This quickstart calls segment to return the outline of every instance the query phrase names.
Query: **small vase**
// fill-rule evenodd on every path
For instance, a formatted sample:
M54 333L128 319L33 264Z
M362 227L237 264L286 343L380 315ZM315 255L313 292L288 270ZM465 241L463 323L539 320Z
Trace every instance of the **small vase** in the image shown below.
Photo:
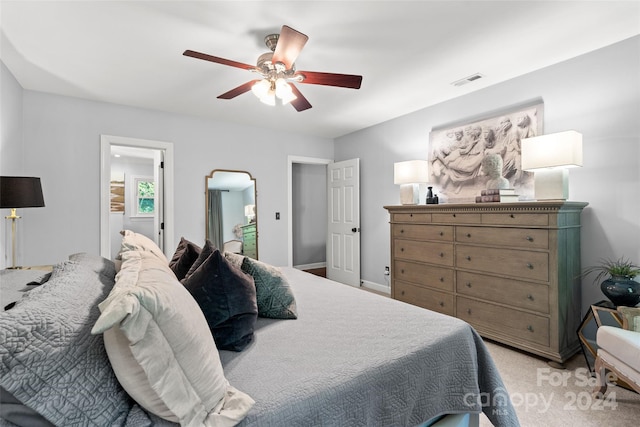
M635 307L640 301L640 283L634 280L618 276L613 276L601 283L601 290L606 297L614 304L617 306L622 306Z

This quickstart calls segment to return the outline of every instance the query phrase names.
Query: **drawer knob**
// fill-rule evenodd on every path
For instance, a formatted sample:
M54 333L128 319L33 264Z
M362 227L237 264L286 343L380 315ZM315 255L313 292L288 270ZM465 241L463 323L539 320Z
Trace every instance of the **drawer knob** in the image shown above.
M515 215L514 214L510 214L510 218L515 218Z
M456 216L455 212L454 214L451 215L455 218Z
M401 229L400 232L401 234L404 233L404 229Z
M401 269L401 274L404 274L405 272L405 270L403 269Z
M533 242L534 239L532 238L534 237L528 236L526 238L527 241L532 242Z
M441 281L439 282L444 282L444 278L442 277L441 276L439 280Z
M413 217L413 214L410 214L410 217Z
M444 233L442 231L438 234L441 236L444 236Z
M470 288L472 287L472 284L469 282L467 282L466 285L469 289Z
M528 294L526 298L529 300L533 301L534 299L533 295L529 294Z
M471 261L471 257L469 256L468 256L465 258L469 261Z
M444 302L440 301L442 302L439 303L440 307L444 307Z
M527 263L527 268L532 269L534 268L533 264L529 263Z
M403 291L405 290L401 291L401 295L405 295L405 291Z
M527 329L529 332L534 332L534 328L530 325L529 326L528 324Z
M404 252L404 248L403 247L399 249L401 250L399 251Z
M467 310L467 314L471 315L472 312L470 308L468 309Z
M440 257L444 257L444 253L442 252L438 255L440 255Z
M466 235L467 238L470 238L471 236L470 232L469 234L468 232Z

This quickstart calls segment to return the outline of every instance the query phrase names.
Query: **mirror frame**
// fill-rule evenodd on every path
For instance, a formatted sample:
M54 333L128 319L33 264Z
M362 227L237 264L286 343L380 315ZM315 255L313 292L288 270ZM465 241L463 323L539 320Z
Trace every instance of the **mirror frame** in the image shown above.
M213 178L215 172L235 173L248 174L249 180L253 181L254 192L255 210L256 243L256 261L259 256L259 238L258 215L258 200L257 183L256 178L253 177L250 172L242 170L222 169L213 169L209 175L205 175L205 239L207 239L209 235L208 207L209 203L208 198L208 192L209 188L208 184L208 180Z

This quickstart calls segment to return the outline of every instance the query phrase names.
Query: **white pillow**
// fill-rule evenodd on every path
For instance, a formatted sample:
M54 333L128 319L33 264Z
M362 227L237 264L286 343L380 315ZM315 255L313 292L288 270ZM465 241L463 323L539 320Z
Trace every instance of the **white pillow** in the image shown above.
M128 230L124 230L120 232L123 236L120 252L117 257L120 259L123 252L130 251L144 251L153 253L161 260L168 262L166 256L153 240L141 234Z
M225 377L214 341L203 314L195 300L176 278L166 262L161 261L155 254L144 251L124 251L122 255L122 267L116 278L116 283L110 295L99 306L101 314L91 332L95 334L104 332L105 347L115 373L122 386L134 400L147 410L169 421L178 422L182 426L233 426L242 420L254 403L253 399L229 385Z

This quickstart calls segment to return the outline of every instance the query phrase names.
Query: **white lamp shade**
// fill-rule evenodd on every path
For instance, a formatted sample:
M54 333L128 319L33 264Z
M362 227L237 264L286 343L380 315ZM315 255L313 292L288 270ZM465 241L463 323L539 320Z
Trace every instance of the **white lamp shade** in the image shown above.
M245 216L251 217L254 215L255 205L245 205L244 208Z
M403 184L426 183L429 181L428 170L428 161L424 160L412 160L402 162L394 163L394 184Z
M521 157L522 169L528 171L534 171L544 169L553 169L562 168L581 167L583 163L582 148L582 134L575 131L565 131L563 132L522 139L521 144Z

